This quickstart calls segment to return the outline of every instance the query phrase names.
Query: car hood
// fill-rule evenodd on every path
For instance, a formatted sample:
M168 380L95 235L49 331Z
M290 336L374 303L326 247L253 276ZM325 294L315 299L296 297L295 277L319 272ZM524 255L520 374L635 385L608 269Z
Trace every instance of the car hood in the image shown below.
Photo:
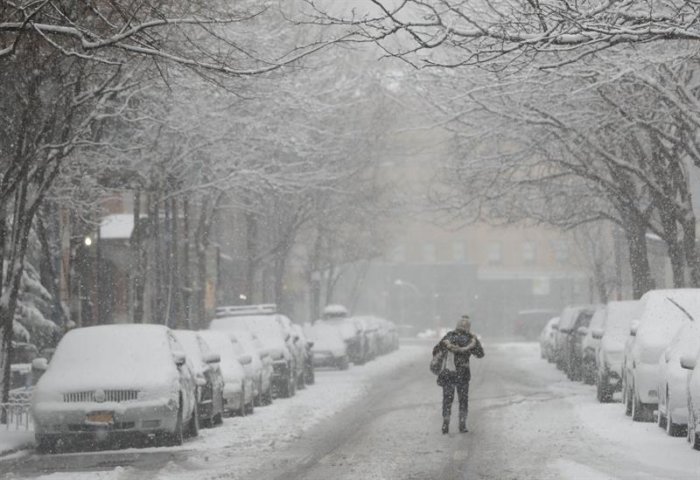
M109 390L130 390L149 391L166 389L174 382L178 382L178 374L174 367L172 371L155 371L145 368L138 370L121 371L117 369L112 369L108 372L97 369L85 368L68 372L49 369L40 379L36 387L37 391L49 391L59 393L65 393L89 391L98 389Z

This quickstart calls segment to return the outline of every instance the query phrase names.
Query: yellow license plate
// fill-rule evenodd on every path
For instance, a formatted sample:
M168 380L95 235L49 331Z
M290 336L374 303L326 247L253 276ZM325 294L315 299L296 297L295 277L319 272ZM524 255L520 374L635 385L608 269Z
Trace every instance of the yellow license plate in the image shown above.
M104 424L113 424L113 412L99 412L97 413L92 413L87 415L87 420L89 423Z

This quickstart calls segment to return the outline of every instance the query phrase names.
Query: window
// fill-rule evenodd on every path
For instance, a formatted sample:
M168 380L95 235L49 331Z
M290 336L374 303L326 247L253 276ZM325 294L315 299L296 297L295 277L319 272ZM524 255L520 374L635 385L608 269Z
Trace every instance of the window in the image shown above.
M495 265L500 264L502 259L501 252L501 244L498 242L493 242L488 247L487 258L488 264Z
M536 258L536 246L535 242L531 241L525 241L523 244L523 248L522 252L523 256L523 261L528 264L534 263Z

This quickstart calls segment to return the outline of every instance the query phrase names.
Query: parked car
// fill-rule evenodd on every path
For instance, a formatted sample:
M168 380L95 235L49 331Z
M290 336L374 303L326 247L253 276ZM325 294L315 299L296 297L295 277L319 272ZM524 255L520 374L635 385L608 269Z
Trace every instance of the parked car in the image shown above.
M612 401L614 393L622 390L622 377L625 343L630 334L630 327L633 319L638 318L639 301L614 301L607 304L605 314L605 322L602 328L593 327L592 332L593 337L600 337L600 343L596 359L596 394L599 402L608 402Z
M590 306L570 306L563 309L559 317L558 327L554 335L554 357L557 368L565 372L568 370L569 351L570 343L569 337L573 330L579 316L585 311L587 315L592 314L592 310Z
M288 346L294 357L296 388L301 389L305 388L304 373L304 366L306 362L306 356L307 352L306 343L302 333L297 329L295 324L286 315L276 314L275 317L282 327L287 339Z
M272 381L273 385L273 392L278 396L284 398L294 396L296 389L296 381L295 374L297 370L295 357L289 347L287 342L289 338L276 318L276 305L254 305L249 306L217 307L217 318L211 321L209 330L223 330L228 331L232 330L247 329L256 335L263 344L265 350L271 357L273 369Z
M367 361L368 357L367 345L361 328L354 320L350 318L347 309L341 305L329 305L324 308L322 319L316 322L323 322L338 329L346 344L349 360L357 365L362 365Z
M586 335L588 326L596 308L595 306L588 305L584 306L573 307L571 310L565 309L561 316L556 338L558 367L561 364L561 369L565 372L568 378L572 380L580 380L582 375L582 360L581 343L584 336Z
M542 330L539 338L541 359L542 357L551 363L555 361L554 352L554 336L558 328L559 317L554 317L550 319Z
M177 330L173 333L184 349L187 356L187 360L194 374L197 385L197 408L199 421L202 426L209 427L222 423L224 411L224 381L219 364L220 356L212 350L197 332L184 330Z
M195 393L196 387L194 375L187 366L185 351L166 326L133 324L77 328L68 332L59 343L51 362L35 388L32 405L37 450L41 452L53 452L60 441L115 439L142 434L151 435L163 444L182 444L185 434L198 435L198 425Z
M552 318L556 316L559 312L548 309L533 309L529 310L524 310L517 312L513 326L513 333L528 340L533 340L537 339L538 335L549 321Z
M220 367L224 382L224 412L229 415L245 415L253 410L255 388L253 382L253 377L246 372L244 365L250 364L252 360L249 356L244 354L240 348L236 349L229 332L209 331L201 331L200 334L212 350L220 356Z
M586 330L586 333L581 342L581 353L582 359L581 378L585 384L594 385L596 380L596 372L597 368L596 363L597 354L599 349L602 336L594 335L596 331L600 332L604 327L606 315L606 307L600 306L594 313Z
M659 399L659 358L684 322L689 321L685 310L697 311L696 304L700 303L700 289L670 289L649 291L641 297L640 320L627 360L626 385L627 391L625 395L627 407L635 421L652 421Z
M688 353L684 353L680 359L681 367L687 371L687 413L688 417L687 430L687 439L693 449L700 450L700 366L700 353L694 356Z
M272 361L269 354L265 350L262 343L255 334L246 329L241 329L237 330L232 330L231 332L244 349L245 353L251 355L255 370L260 372L256 384L256 395L255 402L256 406L263 405L268 405L272 403L272 380L273 370Z
M687 386L688 377L687 370L683 369L680 363L681 356L688 355L695 357L700 351L700 309L700 301L694 310L689 305L682 305L689 317L679 329L674 337L659 359L658 411L657 420L659 427L664 428L669 436L680 436L687 426L688 420L688 409Z
M340 331L335 326L322 322L316 322L312 325L307 325L306 332L313 343L311 350L313 358L313 363L315 367L331 367L346 370L349 366L349 359L347 351L347 344L345 343Z

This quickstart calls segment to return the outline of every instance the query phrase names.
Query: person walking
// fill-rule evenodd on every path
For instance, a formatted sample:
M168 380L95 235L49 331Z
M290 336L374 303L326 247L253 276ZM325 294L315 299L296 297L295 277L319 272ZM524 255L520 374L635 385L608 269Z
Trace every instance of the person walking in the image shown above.
M442 434L448 434L452 405L456 392L459 405L459 431L463 433L467 432L466 422L468 410L469 383L471 378L469 362L470 356L474 354L479 358L483 357L483 350L477 336L471 333L471 324L470 317L465 314L459 320L454 330L447 333L434 348L433 355L442 354L444 365L438 376L438 383L443 389L442 413L443 417Z

